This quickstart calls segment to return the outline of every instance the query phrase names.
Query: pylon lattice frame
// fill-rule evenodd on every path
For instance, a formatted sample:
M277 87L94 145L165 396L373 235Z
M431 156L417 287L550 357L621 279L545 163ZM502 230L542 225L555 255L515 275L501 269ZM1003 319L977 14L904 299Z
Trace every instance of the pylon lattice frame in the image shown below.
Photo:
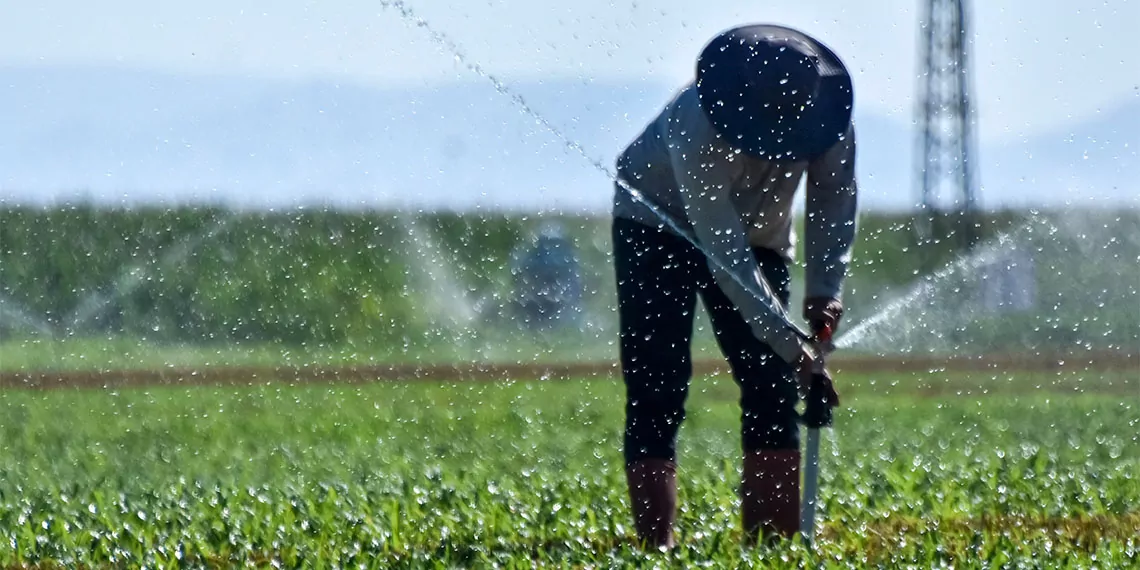
M972 243L974 239L973 212L977 209L975 147L972 68L969 57L968 12L964 0L927 0L924 17L920 24L922 35L920 58L922 70L917 103L919 151L915 166L921 193L920 231L928 238L933 237L932 218L940 218L948 214L957 214L960 222L959 236ZM939 204L949 195L949 205Z

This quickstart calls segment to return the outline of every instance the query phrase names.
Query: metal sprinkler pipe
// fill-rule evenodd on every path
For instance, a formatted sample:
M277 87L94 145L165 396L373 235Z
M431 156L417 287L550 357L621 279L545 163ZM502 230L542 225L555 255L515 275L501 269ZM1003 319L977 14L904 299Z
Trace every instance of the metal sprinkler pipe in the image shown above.
M818 498L820 429L831 425L830 403L820 399L820 395L813 390L820 380L829 381L825 367L825 358L834 348L832 341L833 330L828 326L824 326L816 336L821 355L814 365L812 386L809 390L807 406L803 417L808 428L805 455L803 491L800 526L802 539L810 549L813 544L815 532L815 515Z

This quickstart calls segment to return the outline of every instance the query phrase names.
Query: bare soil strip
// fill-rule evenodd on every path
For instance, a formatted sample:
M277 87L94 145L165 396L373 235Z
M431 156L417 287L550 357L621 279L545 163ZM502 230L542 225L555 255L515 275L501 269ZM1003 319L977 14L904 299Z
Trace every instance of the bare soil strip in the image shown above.
M294 384L349 384L426 381L443 382L552 381L615 378L621 373L618 362L572 362L568 363L462 363L423 365L410 364L325 367L215 366L196 368L129 369L120 370L0 371L0 389L29 389L33 390L74 389L141 388L157 386L247 386L271 383ZM1140 381L1140 354L1113 351L1066 354L1002 354L966 357L835 357L829 367L837 374L924 374L970 372L1083 372L1136 371L1136 381ZM710 359L694 363L694 375L727 374L730 370L722 359Z

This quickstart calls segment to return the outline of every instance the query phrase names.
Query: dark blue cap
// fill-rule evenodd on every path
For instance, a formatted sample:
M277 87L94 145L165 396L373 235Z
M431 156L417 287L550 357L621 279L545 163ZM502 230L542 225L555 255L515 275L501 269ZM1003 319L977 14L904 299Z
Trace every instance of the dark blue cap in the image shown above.
M757 24L733 28L718 35L702 50L697 63L696 87L702 109L725 142L751 156L769 160L788 161L811 160L829 149L843 137L851 121L853 105L853 88L849 72L834 52L815 39L799 31L778 25Z

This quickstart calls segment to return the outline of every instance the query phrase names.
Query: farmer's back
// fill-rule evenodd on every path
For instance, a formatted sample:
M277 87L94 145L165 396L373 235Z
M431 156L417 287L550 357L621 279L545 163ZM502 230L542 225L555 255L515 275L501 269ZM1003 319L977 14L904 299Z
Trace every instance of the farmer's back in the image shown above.
M685 152L695 159L695 150L704 145L717 144L719 137L699 106L696 88L691 83L677 94L617 159L618 175L684 228L691 229L691 217L700 214L686 209L678 184L676 154ZM740 177L733 193L734 206L741 215L741 221L748 230L750 244L779 252L790 260L794 255L795 236L792 230L792 210L795 192L807 167L807 161L777 163L741 155L737 156ZM614 215L654 226L663 224L659 216L637 201L625 189L615 188ZM701 163L693 161L688 168L698 168ZM724 153L735 152L725 147Z

